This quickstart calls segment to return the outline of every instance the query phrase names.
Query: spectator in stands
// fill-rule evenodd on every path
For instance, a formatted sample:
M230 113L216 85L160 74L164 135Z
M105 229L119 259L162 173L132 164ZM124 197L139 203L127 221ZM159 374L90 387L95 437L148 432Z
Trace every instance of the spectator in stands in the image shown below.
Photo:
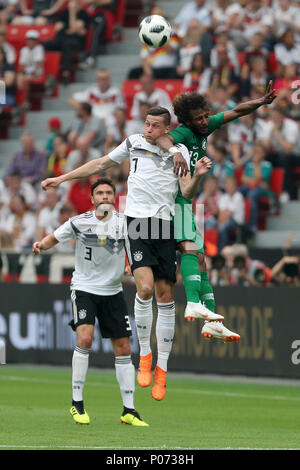
M220 142L210 145L208 149L210 157L213 159L213 175L218 178L218 183L219 189L224 190L225 188L225 181L228 176L234 176L235 170L233 163L227 158L227 152L226 148L225 143Z
M218 218L219 240L218 244L220 252L228 243L231 231L243 225L244 223L244 199L241 193L238 191L236 179L232 176L228 176L225 181L225 193L221 195L218 201Z
M268 194L269 185L272 172L272 166L270 162L266 161L267 151L264 145L257 141L254 146L252 160L246 163L244 171L242 175L242 184L239 189L243 196L249 198L250 202L250 218L249 227L252 232L257 231L258 217L258 207L260 198Z
M239 49L244 49L247 45L253 35L259 30L263 35L266 42L269 40L271 36L273 23L273 17L271 9L265 5L263 0L250 0L242 2L242 10L234 29L235 42Z
M12 236L14 248L18 251L31 246L35 236L36 222L35 215L27 209L25 200L23 196L19 195L14 195L10 201L10 211L5 221L5 225L2 227L0 229L8 233Z
M258 117L256 113L252 113L239 119L237 123L230 124L229 129L229 135L228 139L233 162L236 168L242 167L251 157L253 152L254 142L258 139L267 145L269 142L272 124Z
M75 211L79 214L86 212L92 209L93 206L91 202L90 192L91 190L91 183L89 179L85 178L86 179L81 179L73 183L70 189L68 200L72 205Z
M2 47L0 47L0 79L5 85L5 103L0 103L0 111L1 107L10 106L15 106L16 102L17 85L16 84L16 72L14 66L7 63L5 53Z
M36 78L42 77L44 73L45 54L43 46L39 42L39 35L38 31L34 30L29 30L26 34L26 45L20 49L20 53L18 71L17 78L18 88L23 90L25 83L29 84L25 89L24 106L29 109L29 103L27 102L30 83Z
M252 88L256 88L260 87L262 91L264 91L271 78L267 72L267 66L266 59L262 56L256 56L252 57L248 63L245 63L242 69L240 77L240 92L241 96L249 98L250 94Z
M260 57L264 57L267 62L270 54L270 51L265 47L264 42L264 36L262 32L258 31L250 38L249 42L244 51L244 58L245 64L249 63L252 58L255 57L259 56Z
M280 0L273 3L272 7L274 19L274 25L273 32L278 40L287 29L291 29L294 31L295 35L296 42L299 43L300 41L300 27L299 29L300 21L300 17L299 2L293 5L293 2L290 0Z
M84 50L85 46L85 40L87 31L90 21L89 17L85 10L81 9L79 0L70 0L68 4L68 8L60 13L58 17L58 20L55 24L56 34L55 38L44 42L43 44L46 51L61 51L61 62L62 78L65 85L69 84L71 77L71 73L73 58L75 53Z
M68 134L68 141L71 147L76 149L78 145L84 146L87 150L90 147L97 149L100 154L103 153L106 136L106 127L104 121L92 115L92 108L91 104L87 102L83 102L78 104L76 115L76 120L72 123L70 131Z
M36 191L31 184L23 180L21 174L18 172L14 172L6 178L6 182L5 191L3 195L2 200L8 207L12 198L12 197L19 194L23 197L26 204L27 209L32 210L36 210L37 195Z
M83 141L79 141L76 148L70 151L67 158L65 169L64 173L74 170L77 167L82 165L87 162L100 156L100 152L96 149L91 147L87 147Z
M129 135L128 128L128 122L126 118L126 111L122 108L117 108L114 113L115 121L115 125L111 127L107 130L104 152L105 156L107 154L124 140L125 140L127 136L138 132L131 132Z
M51 189L46 191L45 196L45 200L43 206L39 212L37 219L36 229L36 233L35 235L37 239L41 239L38 237L42 236L42 238L51 233L59 226L59 218L60 210L62 205L59 198L59 194L55 190Z
M196 0L188 2L184 5L176 16L173 21L173 26L177 32L181 37L185 35L188 27L188 25L191 19L195 18L199 21L202 26L204 30L208 30L211 26L211 8L209 4L206 0Z
M0 48L4 49L7 64L9 64L14 66L16 61L16 53L15 49L10 43L6 41L6 30L4 26L0 26Z
M111 78L109 72L103 69L97 72L96 79L96 84L88 87L85 90L74 93L69 100L69 104L76 110L81 102L87 102L91 104L93 115L101 119L104 119L108 129L114 122L113 113L118 108L125 108L124 100L121 91L117 88L111 85Z
M281 90L286 90L294 88L293 83L300 79L300 70L298 74L297 71L297 65L292 63L283 67L282 73L280 77L277 78L274 82L274 88L277 92L277 97L281 96L278 93Z
M285 117L285 116L281 109L274 107L270 111L272 129L270 134L269 143L271 149L267 159L276 167L283 167L285 171L283 193L280 198L282 202L290 198L294 198L296 190L293 174L293 167L300 166L300 154L297 146L300 137L298 124L293 120Z
M35 30L30 30L26 32L26 45L20 49L19 68L19 73L23 75L23 79L29 80L32 78L43 76L44 72L44 67L45 55L43 46L39 42L39 32Z
M92 38L91 47L86 58L84 62L80 64L81 68L85 69L89 68L93 68L95 66L96 58L101 50L101 46L105 45L105 36L107 25L107 21L105 11L110 12L114 12L116 8L118 0L84 0L84 4L83 7L86 11L91 19L92 33Z
M293 63L299 67L300 63L300 44L297 44L295 40L295 34L293 30L287 29L283 34L279 40L274 47L274 51L277 61L283 66Z
M221 31L216 35L214 47L211 50L209 58L211 68L216 69L220 66L220 62L221 58L219 56L219 51L222 50L222 46L226 49L228 57L229 62L231 65L236 75L239 75L240 71L240 66L237 49L236 48L234 42L231 41L227 32L225 31Z
M277 285L287 285L291 287L300 287L300 261L299 257L295 256L285 256L274 265L271 271L272 281Z
M230 32L235 23L236 19L239 14L240 10L239 6L235 5L239 2L232 2L229 0L215 0L211 13L211 22L212 30L216 33L221 31L225 31Z
M54 139L53 144L53 153L51 153L48 160L47 171L48 174L52 174L54 176L59 176L66 171L66 166L68 159L68 157L70 150L66 137L58 134Z
M54 145L54 139L59 135L61 135L62 131L62 125L61 121L58 117L54 117L48 120L48 129L50 133L45 145L45 150L48 154L52 154L54 150L53 143Z
M128 74L128 79L139 79L143 74L152 75L156 79L173 79L180 78L177 73L176 69L177 61L177 54L179 47L179 39L177 35L171 34L170 40L162 47L155 49L143 44L141 45L140 55L141 65L130 70ZM158 14L165 17L164 13L160 8L152 9L151 14Z
M40 182L45 171L47 167L47 162L48 158L45 153L35 148L35 141L33 135L28 132L22 135L21 140L21 144L22 150L16 153L9 164L7 169L5 173L5 179L13 173L18 172L20 173L23 179L33 185L34 185Z
M196 218L197 222L200 227L203 225L203 220L204 220L204 229L207 230L218 227L218 202L221 195L221 192L219 188L218 179L214 174L210 174L205 177L203 184L203 189L199 196L197 197L196 202ZM200 205L203 205L202 210ZM204 219L202 220L202 216Z
M14 16L17 10L18 6L18 0L0 0L0 24L4 25L10 23Z
M197 52L193 57L191 65L190 70L185 73L183 80L183 92L196 91L202 95L208 93L211 77L212 72L210 68L205 66L203 53Z
M145 74L141 76L140 81L142 88L142 90L136 93L133 98L133 102L130 114L133 119L140 119L140 114L139 103L147 103L151 107L158 106L158 105L166 108L170 111L173 122L175 119L172 107L172 103L169 96L167 92L159 88L155 87L155 82L151 74Z
M186 73L190 71L192 64L193 59L196 53L201 52L200 40L202 33L202 28L200 22L196 18L190 19L190 21L185 35L181 38L179 46L178 53L177 74L182 78Z
M130 119L127 122L126 128L127 134L128 136L134 134L139 133L143 133L144 128L144 124L147 113L151 106L148 102L139 101L138 106L138 114L136 118Z
M214 88L220 85L226 86L228 90L229 97L233 99L239 99L239 77L236 73L233 66L230 62L228 54L227 47L222 44L218 44L216 47L217 56L218 60L218 66L214 67L212 72L211 87Z
M235 101L230 98L229 95L227 87L224 85L218 85L218 86L214 88L209 90L209 94L211 105L212 105L213 113L216 114L220 112L224 112L224 111L233 109L236 105Z
M19 0L19 7L21 15L17 15L13 21L13 24L24 24L28 25L33 24L42 25L48 23L52 23L56 22L58 14L63 8L66 3L66 0L32 0L30 8L28 7L29 3L27 0Z

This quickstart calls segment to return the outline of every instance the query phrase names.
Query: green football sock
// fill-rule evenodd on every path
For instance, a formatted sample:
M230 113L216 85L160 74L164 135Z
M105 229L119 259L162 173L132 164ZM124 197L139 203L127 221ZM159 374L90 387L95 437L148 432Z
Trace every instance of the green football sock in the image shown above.
M185 253L181 255L181 272L186 293L187 301L198 303L200 298L200 294L201 272L198 263L198 256L194 254L190 253Z
M200 299L202 303L204 303L207 308L213 312L215 312L215 301L214 296L213 289L210 283L209 284L208 276L206 271L201 271L201 276L200 295Z

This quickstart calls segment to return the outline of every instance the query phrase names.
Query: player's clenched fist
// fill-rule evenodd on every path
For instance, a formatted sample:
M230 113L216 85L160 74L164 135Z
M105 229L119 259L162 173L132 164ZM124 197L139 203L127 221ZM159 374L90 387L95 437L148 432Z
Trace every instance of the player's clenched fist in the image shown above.
M32 246L32 250L34 254L40 254L42 248L41 243L42 242L35 242Z
M58 177L54 177L52 178L48 178L42 181L41 184L43 190L46 190L50 188L55 188L60 185L60 181Z
M198 160L195 166L194 176L201 176L205 174L210 170L212 165L212 161L207 157L205 156Z

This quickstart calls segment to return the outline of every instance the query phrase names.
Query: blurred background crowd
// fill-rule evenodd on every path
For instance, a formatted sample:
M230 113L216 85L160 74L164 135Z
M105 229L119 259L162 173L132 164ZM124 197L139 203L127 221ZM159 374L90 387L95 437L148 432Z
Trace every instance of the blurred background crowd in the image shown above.
M212 284L217 285L300 285L299 258L284 251L282 259L270 266L249 256L249 249L257 232L266 228L266 215L278 216L286 203L299 200L300 148L300 2L289 0L246 0L182 1L172 17L164 12L164 1L132 0L0 0L0 79L5 85L5 99L0 100L0 148L13 126L23 126L18 149L1 165L0 194L0 249L21 252L31 247L32 242L50 233L71 216L91 209L90 190L93 179L82 180L61 186L58 191L41 192L40 181L48 176L56 176L73 169L89 160L106 154L131 134L143 132L144 117L150 107L158 104L171 110L173 128L178 124L172 110L172 99L177 92L197 91L208 98L213 113L231 109L242 101L262 97L271 79L278 95L272 106L264 107L213 133L208 140L207 155L213 159L213 169L201 183L194 205L196 218L200 226L204 226L207 257ZM141 6L132 25L137 34L137 25L143 16L156 13L166 17L172 23L173 33L167 45L156 50L140 44L139 63L127 69L123 86L114 86L110 69L101 66L101 57L107 54L106 46L108 42L122 43L122 30L128 9L133 3ZM68 97L67 106L73 113L73 120L65 122L59 112L43 123L48 132L43 147L37 146L35 134L26 124L26 112L42 110L42 101L36 101L37 92L54 99L76 81L76 71L89 71L91 81ZM129 161L107 173L117 185L116 208L122 213L126 198ZM56 249L71 253L75 247L71 244ZM13 39L16 31L22 35L21 43ZM53 73L54 58L58 58L57 73ZM284 249L291 247L291 240L286 240ZM46 38L45 30L52 33Z

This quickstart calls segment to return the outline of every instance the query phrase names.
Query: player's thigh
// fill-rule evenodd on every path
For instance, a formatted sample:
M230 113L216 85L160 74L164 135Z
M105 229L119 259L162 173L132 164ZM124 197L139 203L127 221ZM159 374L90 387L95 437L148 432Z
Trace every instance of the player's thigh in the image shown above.
M172 281L165 279L157 279L155 282L155 294L157 302L164 303L173 302L174 298L174 284Z
M94 327L96 315L97 315L97 305L95 300L96 296L93 294L84 291L76 290L71 290L71 297L73 313L73 318L70 324L73 330L77 332L77 337L78 335L77 329L82 326L87 326L86 329L80 328L80 332L85 332L92 330L88 327Z
M136 268L133 273L136 285L137 291L138 296L143 300L149 299L153 296L154 288L154 277L152 268L149 266L141 266L143 267Z
M111 338L112 345L114 350L114 354L116 357L121 356L128 356L131 354L129 337L123 337L119 338Z
M174 226L175 238L178 244L184 241L191 241L196 242L196 236L195 231L196 227L193 214L193 209L192 204L188 203L180 203L180 199L176 202L174 220Z

